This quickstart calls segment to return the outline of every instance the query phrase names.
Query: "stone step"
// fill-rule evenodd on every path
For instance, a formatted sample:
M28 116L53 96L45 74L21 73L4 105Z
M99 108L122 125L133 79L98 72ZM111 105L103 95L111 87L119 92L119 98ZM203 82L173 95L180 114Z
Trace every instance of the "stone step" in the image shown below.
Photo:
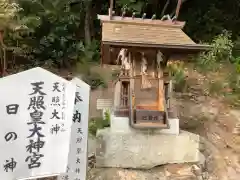
M146 122L139 122L135 124L134 127L139 128L157 128L155 129L159 128L163 129L168 128L167 124L160 123Z

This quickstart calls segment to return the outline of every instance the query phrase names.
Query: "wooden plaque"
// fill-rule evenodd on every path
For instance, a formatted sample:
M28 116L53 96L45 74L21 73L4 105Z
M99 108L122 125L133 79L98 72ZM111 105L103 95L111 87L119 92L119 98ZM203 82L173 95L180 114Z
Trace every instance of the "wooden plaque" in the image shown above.
M163 123L164 125L165 113L166 112L151 110L146 110L136 109L136 123L144 122L159 123Z

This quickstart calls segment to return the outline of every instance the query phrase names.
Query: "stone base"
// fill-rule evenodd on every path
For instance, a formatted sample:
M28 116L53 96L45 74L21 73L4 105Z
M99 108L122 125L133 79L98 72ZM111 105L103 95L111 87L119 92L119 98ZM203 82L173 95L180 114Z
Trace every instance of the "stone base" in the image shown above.
M111 120L110 124L111 130L114 134L114 132L131 133L133 131L143 132L141 131L143 130L139 130L131 128L129 124L129 118L127 117L117 117L113 115L111 115ZM154 130L155 133L165 134L169 134L178 135L179 133L179 119L177 118L169 118L169 122L170 128L168 129Z
M111 115L110 128L111 131L114 132L120 132L127 133L132 131L130 126L129 123L129 118L127 117L117 117L113 115Z
M120 132L114 132L109 129L111 128L108 128L97 131L97 141L96 164L97 167L118 167L125 168L148 169L160 165L172 163L200 162L199 141L199 136L185 131L181 131L179 135L170 135L155 133L150 133L135 131L129 131L128 133Z

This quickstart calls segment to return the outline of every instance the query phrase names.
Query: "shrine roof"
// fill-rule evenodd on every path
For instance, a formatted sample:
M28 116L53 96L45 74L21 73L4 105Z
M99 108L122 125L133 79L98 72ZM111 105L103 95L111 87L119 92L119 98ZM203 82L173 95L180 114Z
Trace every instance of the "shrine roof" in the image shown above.
M163 46L166 48L173 48L171 47L177 48L181 46L183 48L193 48L201 50L208 46L203 45L199 45L194 42L188 35L184 33L182 29L186 23L181 21L177 21L165 20L167 21L147 19L126 17L122 18L121 16L113 16L111 20L108 15L98 15L98 19L100 19L102 24L102 43L110 45L122 45L140 47L148 47L157 48Z

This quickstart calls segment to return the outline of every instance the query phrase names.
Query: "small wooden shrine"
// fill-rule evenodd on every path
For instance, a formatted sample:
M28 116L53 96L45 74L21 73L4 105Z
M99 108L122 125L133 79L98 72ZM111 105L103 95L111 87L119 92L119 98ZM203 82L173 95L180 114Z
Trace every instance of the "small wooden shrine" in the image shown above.
M170 100L172 88L171 81L169 74L166 70L166 66L169 59L174 60L184 59L186 55L208 49L209 47L205 45L196 44L192 39L185 34L182 30L186 22L177 21L176 19L159 20L153 19L145 19L145 13L142 18L129 17L119 16L113 16L112 6L109 10L109 15L98 15L102 25L102 64L117 64L121 65L121 71L118 77L118 81L115 85L114 106L114 115L120 117L129 117L130 125L134 128L158 128L163 129L169 128L169 117L172 110Z

